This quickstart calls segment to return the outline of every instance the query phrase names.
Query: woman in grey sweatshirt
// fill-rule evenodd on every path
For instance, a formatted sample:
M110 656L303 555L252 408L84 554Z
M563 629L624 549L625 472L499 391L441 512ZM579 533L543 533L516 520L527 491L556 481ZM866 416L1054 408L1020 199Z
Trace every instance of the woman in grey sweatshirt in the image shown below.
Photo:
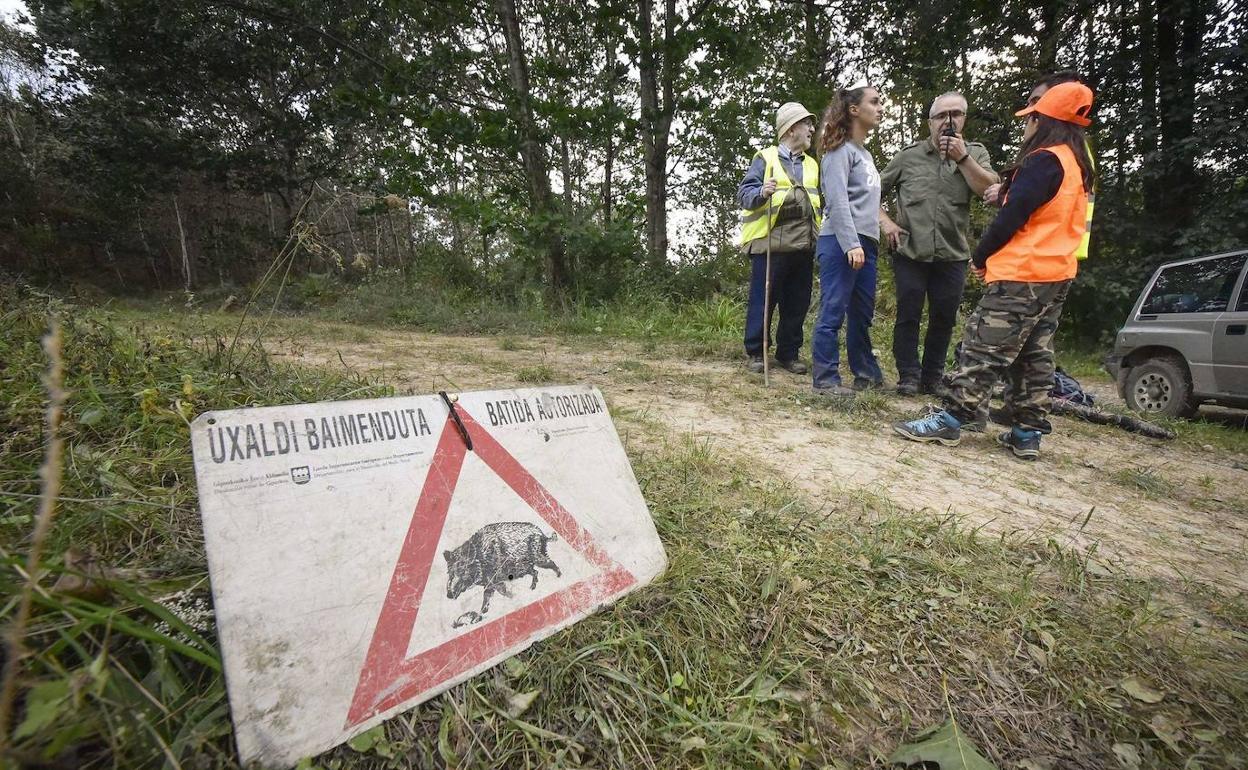
M816 249L821 285L820 306L812 341L813 385L816 392L847 396L854 392L842 386L839 368L839 333L848 318L846 337L847 355L855 390L883 386L883 376L868 334L873 319L876 287L879 228L880 179L873 160L863 145L870 131L878 126L883 108L878 90L864 84L839 90L823 115L820 144L823 154L820 165L820 180L824 204L823 222Z

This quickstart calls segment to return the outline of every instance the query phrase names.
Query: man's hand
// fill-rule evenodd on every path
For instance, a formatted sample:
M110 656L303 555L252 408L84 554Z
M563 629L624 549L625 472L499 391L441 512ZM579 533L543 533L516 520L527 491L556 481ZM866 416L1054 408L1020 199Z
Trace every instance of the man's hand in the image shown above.
M847 257L850 267L855 270L861 269L865 262L865 253L863 248L859 247L851 248L847 253Z
M773 178L765 181L762 187L762 195L765 197L769 197L777 190L777 181Z
M894 249L899 248L904 236L908 236L908 231L902 228L895 222L890 219L881 218L881 228L890 246Z
M999 182L988 186L984 191L982 195L983 201L987 204L1000 207L1002 205L998 198L1002 186Z
M978 279L982 282L984 282L986 277L986 267L976 267L972 264L971 270Z
M966 145L963 139L960 135L948 136L939 136L939 147L945 158L955 161L961 160L967 153Z

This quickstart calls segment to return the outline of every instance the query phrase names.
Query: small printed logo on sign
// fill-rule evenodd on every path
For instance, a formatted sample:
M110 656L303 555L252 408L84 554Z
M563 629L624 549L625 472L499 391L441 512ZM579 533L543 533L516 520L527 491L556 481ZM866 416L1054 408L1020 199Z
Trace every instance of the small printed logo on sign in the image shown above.
M290 474L293 482L299 485L306 484L310 481L311 475L309 466L299 466L290 468Z

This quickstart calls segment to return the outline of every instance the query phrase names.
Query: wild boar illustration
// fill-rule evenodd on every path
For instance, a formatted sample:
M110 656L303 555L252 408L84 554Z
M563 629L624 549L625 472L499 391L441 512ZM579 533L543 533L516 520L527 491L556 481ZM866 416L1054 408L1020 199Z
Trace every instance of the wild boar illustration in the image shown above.
M503 522L484 526L455 549L443 552L448 571L447 599L455 599L472 587L481 586L484 590L480 614L466 613L468 623L478 622L487 612L492 594L499 592L508 597L512 596L508 582L524 575L531 575L530 589L534 591L538 582L538 567L553 571L557 577L562 575L559 567L551 560L547 550L547 544L558 539L556 532L546 535L535 525L525 522Z

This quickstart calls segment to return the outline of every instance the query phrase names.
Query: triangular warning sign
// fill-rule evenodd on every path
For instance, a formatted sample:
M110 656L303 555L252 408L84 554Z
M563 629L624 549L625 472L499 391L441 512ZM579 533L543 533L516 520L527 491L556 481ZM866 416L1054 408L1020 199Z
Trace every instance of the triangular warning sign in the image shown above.
M479 458L566 542L598 570L596 574L510 613L484 622L455 638L406 658L420 607L467 449L453 421L448 417L438 443L377 620L344 727L348 729L416 697L434 691L480 665L533 638L538 631L585 612L636 584L635 576L609 556L577 521L517 460L462 408L460 415Z

